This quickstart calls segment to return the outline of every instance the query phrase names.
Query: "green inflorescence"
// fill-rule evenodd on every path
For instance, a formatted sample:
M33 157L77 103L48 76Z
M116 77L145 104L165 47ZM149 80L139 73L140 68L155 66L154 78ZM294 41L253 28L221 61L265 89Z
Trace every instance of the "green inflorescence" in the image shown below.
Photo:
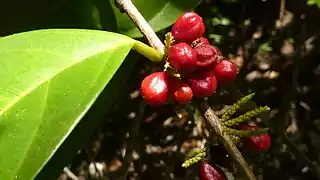
M230 137L232 141L235 145L238 145L241 141L240 137L232 135Z
M267 128L263 128L255 130L238 130L230 128L227 128L226 126L225 131L228 133L235 136L240 137L246 137L257 136L262 135L268 133L269 129Z
M186 159L182 165L182 167L187 168L203 159L206 157L206 150L204 147L203 149L197 150L193 150L188 153L187 158L188 156L187 161Z
M243 97L235 103L230 108L225 111L227 112L224 112L221 118L221 121L226 121L237 111L253 97L255 93L253 93Z
M169 48L170 48L174 41L174 38L171 32L169 32L165 34L165 41L164 39L165 47L165 58L167 58L167 53Z
M231 127L241 124L241 123L250 121L252 118L264 112L266 112L270 110L270 108L266 106L257 108L247 112L244 114L232 119L230 119L231 116L250 100L254 95L254 93L248 95L243 97L235 103L228 109L226 111L222 116L221 119L223 127L224 125L224 130L233 137L232 139L235 143L239 142L239 139L243 137L258 136L267 133L269 129L268 128L264 128L255 130L240 130L234 129Z
M246 122L251 120L251 118L255 117L263 112L266 112L270 110L270 108L266 106L264 107L260 107L250 111L236 118L227 120L221 123L225 126L228 126L229 127L237 125L241 123Z
M232 141L235 145L238 145L244 137L258 136L263 135L268 133L269 129L267 128L263 128L251 130L247 130L235 129L233 127L238 125L244 122L248 122L249 121L254 117L264 112L266 112L270 110L270 108L266 106L257 108L249 111L235 118L231 119L230 118L251 99L254 95L254 93L248 95L243 97L235 103L229 108L223 114L221 118L221 123L225 132L228 133ZM200 150L191 150L186 157L187 158L182 165L182 167L186 168L198 162L206 157L206 148L204 148ZM210 142L212 141L207 141Z

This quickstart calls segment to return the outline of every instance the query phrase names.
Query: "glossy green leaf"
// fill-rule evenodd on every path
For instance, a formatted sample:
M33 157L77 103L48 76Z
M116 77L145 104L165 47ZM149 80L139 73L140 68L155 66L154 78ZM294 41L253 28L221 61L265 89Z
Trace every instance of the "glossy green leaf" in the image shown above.
M77 153L81 147L86 147L87 144L92 134L96 128L100 125L104 125L105 123L99 124L103 121L110 121L110 116L112 117L114 115L115 109L120 108L120 109L127 108L128 104L127 100L132 88L134 81L132 81L132 73L137 70L133 70L141 64L137 63L141 60L141 55L135 51L130 51L130 52L116 73L109 82L106 88L101 92L99 96L89 110L81 120L64 141L62 145L58 149L38 174L35 180L57 180L64 167L71 163L73 158L77 155Z
M186 11L192 10L194 8L199 4L200 0L132 0L133 3L141 13L155 31L159 31L172 25L178 17L180 15ZM137 38L138 37L142 37L142 35L125 13L121 13L117 7L115 7L114 2L116 0L109 0L113 4L113 8L116 15L118 30L121 34L125 34L129 36Z
M307 4L311 6L312 5L318 5L316 6L320 7L320 0L308 0L307 3Z
M0 39L0 90L0 178L5 180L18 179L26 180L33 179L88 110L103 89L113 76L134 44L134 40L122 35L100 31L90 30L41 30L28 32L5 37Z

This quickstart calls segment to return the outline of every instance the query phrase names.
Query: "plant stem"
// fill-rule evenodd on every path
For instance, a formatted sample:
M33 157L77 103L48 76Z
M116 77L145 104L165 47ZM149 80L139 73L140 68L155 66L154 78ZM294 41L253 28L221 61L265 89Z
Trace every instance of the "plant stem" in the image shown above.
M127 179L128 169L130 165L132 162L132 155L136 146L137 138L139 132L140 126L141 123L143 118L146 107L146 104L144 100L142 99L141 98L139 105L139 109L137 113L136 118L132 119L133 123L131 126L130 133L130 137L128 140L126 151L123 162L123 166L122 167L119 171L117 179L121 180L125 180Z
M233 143L230 137L223 131L223 127L220 120L215 114L213 110L207 105L203 106L202 110L204 114L206 120L210 126L212 133L216 134L227 151L231 155L244 171L247 176L249 180L256 180L256 179L253 173L244 158L241 154L237 148ZM131 1L132 0L115 0L118 4L128 15L139 29L143 35L147 38L151 46L163 54L164 54L164 50L165 46L164 45L144 18Z
M150 60L154 62L161 62L163 58L164 54L145 44L139 41L136 41L133 46L133 49L137 51L138 52L143 55Z
M297 160L307 165L312 171L317 178L320 179L320 168L316 165L304 154L297 148L298 146L292 142L289 138L283 131L276 130L272 129L270 129L270 131L280 137L281 137L282 141L287 144L291 152L298 158ZM243 97L243 93L234 85L230 85L232 86L226 86L225 88L229 93L232 97L233 100L239 99L239 98ZM262 112L261 114L257 115L264 123L265 124L270 124L271 119L268 113L266 112ZM252 110L258 107L256 103L255 102L250 100L244 107L248 110ZM280 121L283 116L279 116L281 117L276 120L273 121L278 122ZM288 110L284 111L287 112ZM274 127L275 125L271 126Z
M208 103L203 103L199 109L203 111L205 119L210 126L210 131L216 135L227 151L233 158L244 171L248 178L248 179L252 180L256 180L255 176L251 170L249 166L240 152L233 142L229 135L225 132L220 120L215 114L213 110L206 104Z
M131 0L116 0L116 4L117 2L120 8L121 7L131 19L135 24L143 35L147 38L151 46L153 47L160 52L164 53L164 49L165 47L152 28L144 18L142 15L134 5Z
M69 178L72 180L79 180L79 178L67 167L66 166L63 170L64 172L67 176Z

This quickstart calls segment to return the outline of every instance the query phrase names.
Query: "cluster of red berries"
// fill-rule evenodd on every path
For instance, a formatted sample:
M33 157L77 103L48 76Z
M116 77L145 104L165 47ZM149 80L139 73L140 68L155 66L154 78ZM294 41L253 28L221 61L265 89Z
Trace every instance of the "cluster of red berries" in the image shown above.
M166 71L152 73L143 80L141 84L141 93L143 97L150 105L157 106L167 103L170 98L181 104L189 103L193 97L204 97L213 95L216 91L218 83L228 83L234 81L237 75L237 68L235 64L223 57L217 48L210 44L208 40L204 37L205 27L203 20L199 15L193 12L186 12L177 19L171 30L174 42L167 50L166 55L167 61L174 70L179 73L180 77L174 76Z

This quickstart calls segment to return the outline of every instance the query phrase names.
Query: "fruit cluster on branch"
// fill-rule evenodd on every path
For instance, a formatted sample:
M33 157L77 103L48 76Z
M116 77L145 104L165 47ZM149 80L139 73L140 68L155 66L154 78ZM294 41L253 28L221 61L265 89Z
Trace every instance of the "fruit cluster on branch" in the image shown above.
M147 103L152 106L159 106L170 102L171 101L181 104L186 104L191 102L194 97L199 98L212 96L216 91L219 84L224 84L231 83L236 79L238 72L237 66L227 58L223 56L221 52L204 37L205 30L206 28L202 19L199 15L194 12L186 12L177 19L170 32L166 34L165 41L165 53L163 61L163 71L159 72L154 72L143 79L140 89L142 96ZM238 101L221 116L221 124L226 131L237 145L239 141L248 148L260 152L267 150L270 146L271 141L267 128L260 128L256 122L247 123L254 117L262 112L268 111L269 107L261 107L248 112L235 118L232 118L233 114L252 98L253 94L244 97ZM200 174L199 176L201 180L212 179L226 179L222 171L218 170L215 165L211 165L205 160L207 153L206 147L191 156L183 163L182 167L188 167L198 162L200 166Z
M199 98L211 96L215 93L219 83L229 83L235 80L238 72L236 65L224 57L222 55L218 48L210 44L207 38L203 37L205 30L205 26L201 17L197 14L193 12L187 12L179 17L172 27L171 32L166 35L166 42L165 59L164 71L152 73L143 80L141 84L141 94L148 104L155 106L162 105L168 103L170 99L178 103L183 104L189 103L195 97Z

